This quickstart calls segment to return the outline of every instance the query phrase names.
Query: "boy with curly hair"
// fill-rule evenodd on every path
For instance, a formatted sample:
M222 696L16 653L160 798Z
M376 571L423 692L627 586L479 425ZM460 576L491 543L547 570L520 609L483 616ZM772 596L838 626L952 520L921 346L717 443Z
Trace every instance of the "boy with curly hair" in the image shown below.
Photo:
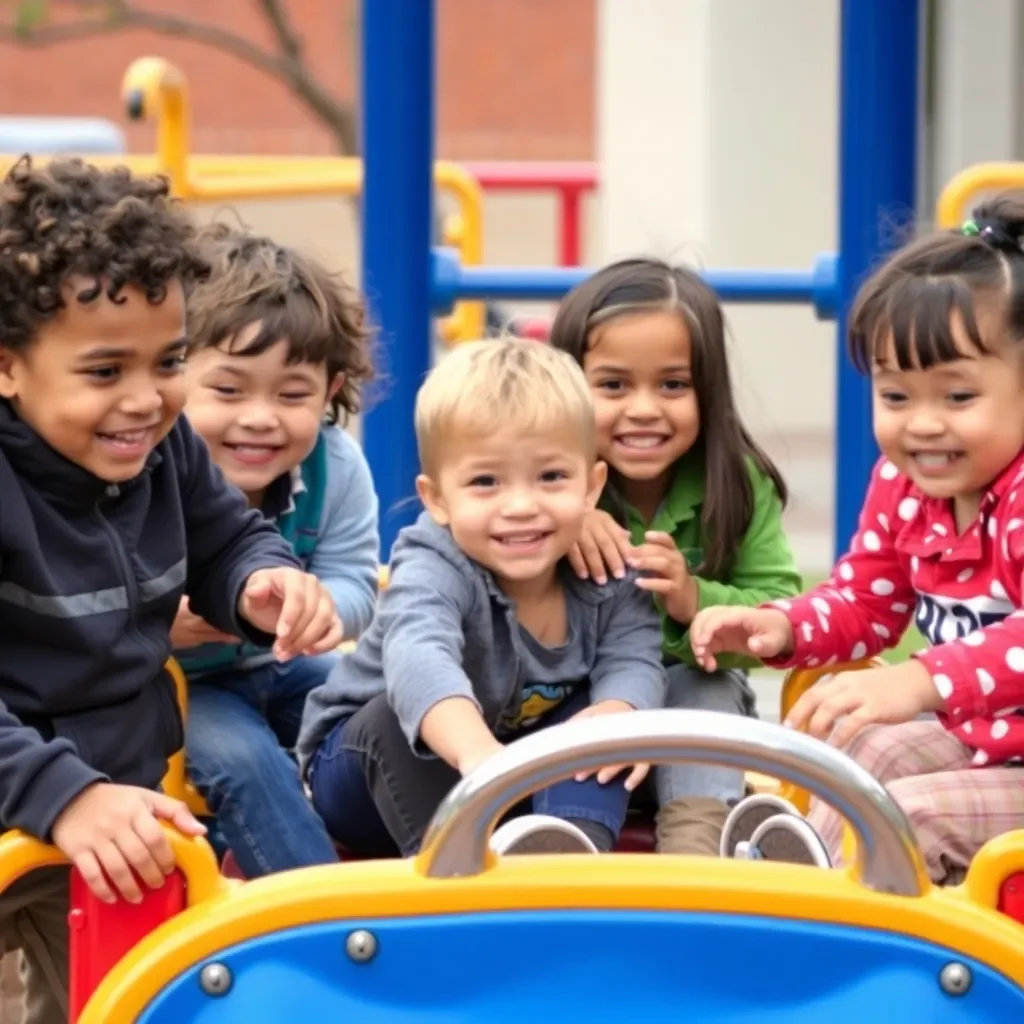
M195 247L194 228L161 179L136 179L125 168L103 171L77 160L58 160L38 169L25 157L0 181L0 829L20 828L61 848L100 900L141 900L141 886L159 888L174 865L161 820L193 836L204 831L182 804L157 792L170 755L182 745L182 725L172 682L162 668L171 651L170 630L184 592L197 612L222 631L273 647L278 658L335 648L342 634L330 593L301 569L282 536L227 483L184 418L185 290L208 270ZM29 874L0 894L0 947L24 953L28 1024L56 1024L67 1020L67 869L49 868Z
M371 619L376 598L379 544L376 497L369 468L358 443L338 425L359 409L361 387L372 374L362 302L311 256L218 223L200 232L214 270L188 299L190 362L186 414L224 474L287 537L300 561L331 593L349 639L359 635ZM308 692L324 682L337 654L302 656L282 665L266 650L224 636L190 610L185 600L172 633L176 656L188 676L190 701L185 740L189 774L216 817L215 845L228 845L245 877L335 861L337 855L325 827L307 800L292 753Z

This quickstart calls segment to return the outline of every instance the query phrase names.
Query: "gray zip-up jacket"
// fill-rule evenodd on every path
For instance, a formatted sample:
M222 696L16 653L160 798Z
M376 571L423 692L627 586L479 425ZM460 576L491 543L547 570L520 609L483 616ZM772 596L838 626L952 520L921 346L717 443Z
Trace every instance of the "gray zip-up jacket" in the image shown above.
M473 700L492 730L507 714L515 715L526 680L520 678L521 644L514 603L500 590L492 574L464 554L448 531L423 512L415 524L401 531L392 551L390 586L383 592L374 619L354 651L344 656L325 683L309 695L297 747L303 772L332 727L384 691L412 747L420 754L431 756L419 740L420 725L428 710L444 699L460 696ZM591 703L617 698L640 710L664 705L666 688L659 619L650 595L638 589L632 577L599 585L578 579L567 567L564 576L567 601L579 603L578 628L571 639L588 669Z

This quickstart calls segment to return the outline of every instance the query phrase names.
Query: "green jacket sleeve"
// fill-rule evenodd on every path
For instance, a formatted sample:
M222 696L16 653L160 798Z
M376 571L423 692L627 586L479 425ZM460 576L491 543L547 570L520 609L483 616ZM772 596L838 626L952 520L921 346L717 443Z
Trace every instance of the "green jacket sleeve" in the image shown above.
M782 523L782 504L770 478L751 465L751 475L754 491L754 510L750 525L734 562L730 579L725 582L698 578L698 610L717 605L756 606L770 600L796 595L801 591L802 579L796 567L792 551ZM688 627L670 618L662 611L665 654L689 664L694 664ZM722 668L751 667L761 664L755 659L740 655L718 655L717 660Z

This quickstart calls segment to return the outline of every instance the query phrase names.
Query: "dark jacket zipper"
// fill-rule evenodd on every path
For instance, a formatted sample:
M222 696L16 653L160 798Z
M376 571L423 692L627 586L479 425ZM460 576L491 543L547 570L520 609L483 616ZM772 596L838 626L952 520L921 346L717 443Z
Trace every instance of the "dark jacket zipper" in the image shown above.
M106 517L101 509L104 498L111 499L118 497L122 492L117 484L111 484L106 488L104 496L96 502L95 515L97 521L110 539L126 590L128 609L128 629L142 641L144 646L148 646L138 626L139 610L141 602L137 583L121 539L113 525Z

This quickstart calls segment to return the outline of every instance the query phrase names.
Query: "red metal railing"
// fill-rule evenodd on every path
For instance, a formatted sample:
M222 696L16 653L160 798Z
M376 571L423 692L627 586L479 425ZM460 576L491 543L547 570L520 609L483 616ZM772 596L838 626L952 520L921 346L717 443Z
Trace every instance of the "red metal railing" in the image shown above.
M561 266L576 266L582 263L582 201L584 194L595 191L599 185L598 166L590 162L481 161L467 163L463 165L485 191L553 191L557 193L559 204L558 231L558 259Z

